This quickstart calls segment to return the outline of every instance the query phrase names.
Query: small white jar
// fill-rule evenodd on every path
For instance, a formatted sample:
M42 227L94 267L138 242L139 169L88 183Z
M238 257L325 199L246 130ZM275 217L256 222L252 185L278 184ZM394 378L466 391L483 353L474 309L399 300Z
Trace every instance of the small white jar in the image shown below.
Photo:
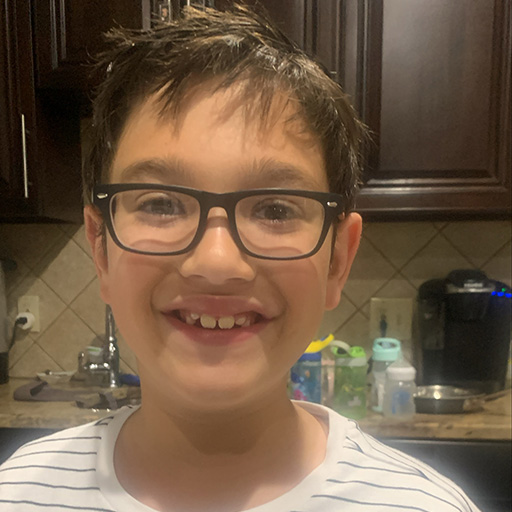
M411 418L415 413L415 408L414 395L416 391L415 376L416 378L416 369L404 360L399 360L389 366L386 370L386 379L384 388L383 409L384 416L403 420Z

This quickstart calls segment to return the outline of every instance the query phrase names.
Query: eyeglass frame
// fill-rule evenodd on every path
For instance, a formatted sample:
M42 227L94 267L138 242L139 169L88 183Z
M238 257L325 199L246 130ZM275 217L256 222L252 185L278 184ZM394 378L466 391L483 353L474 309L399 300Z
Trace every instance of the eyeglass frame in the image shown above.
M93 187L92 202L100 212L113 240L121 249L134 253L155 256L167 256L180 255L191 251L197 246L203 237L206 230L208 216L211 209L215 207L221 207L226 212L231 236L239 250L245 254L259 259L274 260L295 260L308 258L318 252L324 243L331 225L337 221L343 212L343 196L337 193L278 188L250 189L224 193L215 193L182 186L141 183L116 183L112 184L98 184ZM310 251L303 255L287 257L276 257L260 255L249 250L242 241L236 224L235 209L238 202L247 197L267 194L288 195L316 199L324 208L324 223L316 246ZM132 190L154 190L171 191L186 194L196 199L199 203L200 211L196 232L191 242L183 250L158 253L136 249L127 246L122 243L115 232L111 209L111 200L117 193Z

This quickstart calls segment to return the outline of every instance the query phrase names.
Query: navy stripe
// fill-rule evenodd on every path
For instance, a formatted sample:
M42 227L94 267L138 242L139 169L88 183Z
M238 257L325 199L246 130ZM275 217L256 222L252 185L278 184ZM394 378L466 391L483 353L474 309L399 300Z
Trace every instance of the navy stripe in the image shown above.
M419 468L413 465L404 453L393 449L386 445L375 440L376 446L371 446L372 449L378 453L395 462L410 469L414 469L422 476L426 479L428 479L427 475ZM384 448L387 450L384 451L378 448Z
M382 507L384 506L394 508L404 509L411 510L417 510L421 512L431 512L433 511L409 505L403 505L387 503L376 503L366 502L360 501L338 496L330 495L326 495L320 494L318 495L313 495L312 498L322 498L333 499L346 502L353 503L361 505L370 506Z
M375 446L369 445L374 451L384 456L388 459L387 463L391 463L393 462L399 464L401 467L406 466L407 469L412 469L418 474L422 476L426 479L428 478L420 469L414 466L411 466L411 462L408 460L402 460L392 455L403 455L402 452L398 452L375 440L378 445L386 447L389 451L390 449L392 453L387 453L380 450ZM364 456L371 458L376 459L376 457L372 457L370 454L363 452ZM364 435L359 428L358 429L361 435Z
M356 480L346 481L342 481L334 479L328 479L327 481L335 483L344 484L360 484L378 488L382 489L395 490L417 492L419 492L437 500L441 501L453 507L457 510L460 510L454 504L440 497L425 491L419 488L402 487L394 486L388 486L376 484L372 482L362 481Z
M395 454L399 455L406 461L408 466L414 463L420 466L420 465L424 466L425 470L430 472L433 476L429 476L424 472L418 468L422 475L425 479L444 489L446 492L450 492L455 497L461 498L469 510L471 508L463 492L454 486L451 481L439 478L439 474L429 466L402 452L395 450L375 439L371 438L376 444ZM372 446L374 450L381 453L386 456L393 458L389 454ZM434 482L431 477L435 477L438 481Z
M52 453L57 454L61 454L84 455L96 455L97 453L96 451L88 452L83 452L64 450L50 450L48 451L32 452L18 455L11 457L10 460L14 460L20 458L35 455L42 455Z
M390 473L394 473L398 474L412 476L414 477L421 476L416 473L407 472L407 471L392 470L388 468L381 468L369 466L362 466L346 461L338 461L337 464L341 464L348 465L355 468L360 469L366 470L369 469L378 471L382 471Z
M40 482L29 481L15 482L6 481L4 482L0 482L0 485L32 485L52 488L57 489L61 489L82 491L86 490L87 491L91 490L98 491L100 490L99 487L78 487L63 485L56 485Z
M78 436L76 437L58 438L42 439L33 441L24 445L24 447L27 447L32 446L38 444L52 442L62 441L75 440L88 440L92 439L99 440L101 439L101 436Z
M113 416L108 416L98 420L95 424L94 422L94 426L103 426L108 425L110 421L115 417Z
M83 510L97 512L116 512L111 509L98 508L94 507L86 507L76 506L54 503L49 504L45 503L36 502L27 500L6 500L0 499L0 503L23 504L33 505L41 507L56 507L74 510Z
M28 465L24 466L20 466L10 467L0 469L0 472L8 471L13 470L33 468L49 469L78 472L86 472L95 471L95 468L80 469L54 466L42 465Z

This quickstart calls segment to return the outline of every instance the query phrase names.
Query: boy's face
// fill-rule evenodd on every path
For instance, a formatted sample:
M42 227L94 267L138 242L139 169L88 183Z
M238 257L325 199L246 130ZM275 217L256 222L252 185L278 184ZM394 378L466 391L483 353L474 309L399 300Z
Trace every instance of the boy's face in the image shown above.
M283 384L290 368L314 337L325 309L336 306L358 244L360 233L360 217L353 213L340 225L335 250L331 251L332 229L319 252L306 259L291 261L274 261L254 258L241 253L231 237L224 209L215 208L210 211L206 231L198 246L186 254L171 256L139 255L121 250L107 234L106 255L98 234L99 215L88 206L85 212L86 227L100 279L102 297L112 308L120 331L137 356L145 400L161 398L180 407L199 410L219 410L257 402L285 392ZM277 115L279 119L262 131L259 122L245 120L241 109L236 109L228 116L223 115L231 97L229 91L196 96L194 102L181 116L178 130L175 121L158 116L153 102L149 101L132 113L120 139L110 178L111 183L159 183L185 186L218 193L248 189L277 187L328 192L328 187L322 154L318 142L297 122L287 122L292 112L289 108ZM224 329L188 325L197 315L216 318L232 318L243 326ZM168 169L156 171L140 163L155 160L167 163Z

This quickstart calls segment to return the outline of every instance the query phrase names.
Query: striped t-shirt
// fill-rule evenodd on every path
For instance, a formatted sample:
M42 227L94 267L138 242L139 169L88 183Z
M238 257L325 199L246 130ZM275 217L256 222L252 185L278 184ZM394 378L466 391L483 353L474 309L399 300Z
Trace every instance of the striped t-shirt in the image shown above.
M294 488L278 498L258 507L252 508L250 512L381 512L396 511L441 512L478 512L477 508L456 485L422 462L386 446L360 431L357 424L320 405L302 402L301 406L330 426L325 460ZM102 420L62 431L31 442L18 449L0 468L0 511L5 512L79 511L88 512L155 512L151 508L140 503L124 490L116 478L113 461L114 445L122 425L137 408L125 407Z

